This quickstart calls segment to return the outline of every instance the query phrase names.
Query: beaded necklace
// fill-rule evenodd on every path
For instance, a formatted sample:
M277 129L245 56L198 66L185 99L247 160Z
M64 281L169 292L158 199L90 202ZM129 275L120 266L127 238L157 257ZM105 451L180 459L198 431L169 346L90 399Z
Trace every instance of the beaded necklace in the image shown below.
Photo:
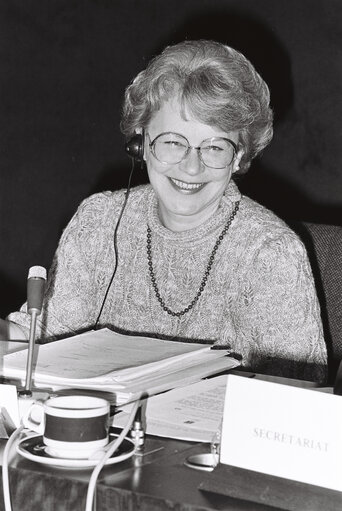
M156 281L152 260L152 234L149 225L147 225L147 256L150 279L157 299L163 310L172 316L181 317L192 309L199 299L206 285L214 260L217 250L228 230L239 209L240 201L237 201L233 210L226 224L218 238L213 248L197 294L188 306L182 310L177 312L173 311L168 307L166 306L165 302L161 296Z

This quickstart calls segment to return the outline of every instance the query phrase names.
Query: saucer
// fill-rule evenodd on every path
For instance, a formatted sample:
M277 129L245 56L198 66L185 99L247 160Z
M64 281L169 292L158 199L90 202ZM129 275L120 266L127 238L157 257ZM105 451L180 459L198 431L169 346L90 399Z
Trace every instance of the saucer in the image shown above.
M24 438L17 444L17 452L25 458L42 464L62 467L65 468L90 468L95 467L98 463L100 459L75 459L59 458L48 454L46 445L44 444L42 435L37 435ZM110 465L118 463L129 458L134 454L135 448L133 441L126 437L113 455L106 461L105 465ZM114 434L110 434L110 442L119 436Z

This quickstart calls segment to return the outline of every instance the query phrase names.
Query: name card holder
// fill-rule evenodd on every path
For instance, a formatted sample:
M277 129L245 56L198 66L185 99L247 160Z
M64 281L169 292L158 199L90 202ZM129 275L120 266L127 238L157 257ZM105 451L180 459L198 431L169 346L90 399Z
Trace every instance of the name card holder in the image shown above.
M342 397L330 394L266 381L228 375L220 449L220 464L201 484L199 489L245 500L259 503L290 511L335 511L342 508Z

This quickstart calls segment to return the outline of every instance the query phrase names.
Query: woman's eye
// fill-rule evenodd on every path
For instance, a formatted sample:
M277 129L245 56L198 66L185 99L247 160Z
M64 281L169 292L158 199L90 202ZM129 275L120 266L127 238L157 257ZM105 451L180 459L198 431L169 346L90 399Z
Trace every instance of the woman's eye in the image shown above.
M203 150L209 152L209 151L212 152L218 152L223 151L223 148L219 146L209 145L211 146L204 147Z
M164 144L167 145L172 148L177 148L182 147L185 145L178 141L169 140L171 141L164 141Z

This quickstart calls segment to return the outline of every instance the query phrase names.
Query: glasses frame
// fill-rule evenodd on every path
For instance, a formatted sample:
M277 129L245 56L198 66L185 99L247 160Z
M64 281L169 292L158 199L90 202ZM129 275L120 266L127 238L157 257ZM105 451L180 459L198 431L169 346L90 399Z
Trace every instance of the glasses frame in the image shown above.
M238 146L235 142L228 138L224 137L210 137L205 139L201 142L200 146L191 146L187 138L180 134L175 132L167 131L159 134L151 141L151 136L147 133L150 141L148 145L152 153L156 160L163 164L168 165L176 165L186 159L192 149L195 149L197 152L200 160L206 167L219 170L226 168L230 165L236 156L238 151ZM176 135L181 138L185 140L188 146L184 155L179 161L172 163L166 162L161 160L156 156L155 151L155 144L158 138L164 135L170 135L168 134ZM233 151L233 155L231 161L222 167L213 167L206 164L203 160L201 151L203 142L216 140L217 139L224 140L231 144Z

